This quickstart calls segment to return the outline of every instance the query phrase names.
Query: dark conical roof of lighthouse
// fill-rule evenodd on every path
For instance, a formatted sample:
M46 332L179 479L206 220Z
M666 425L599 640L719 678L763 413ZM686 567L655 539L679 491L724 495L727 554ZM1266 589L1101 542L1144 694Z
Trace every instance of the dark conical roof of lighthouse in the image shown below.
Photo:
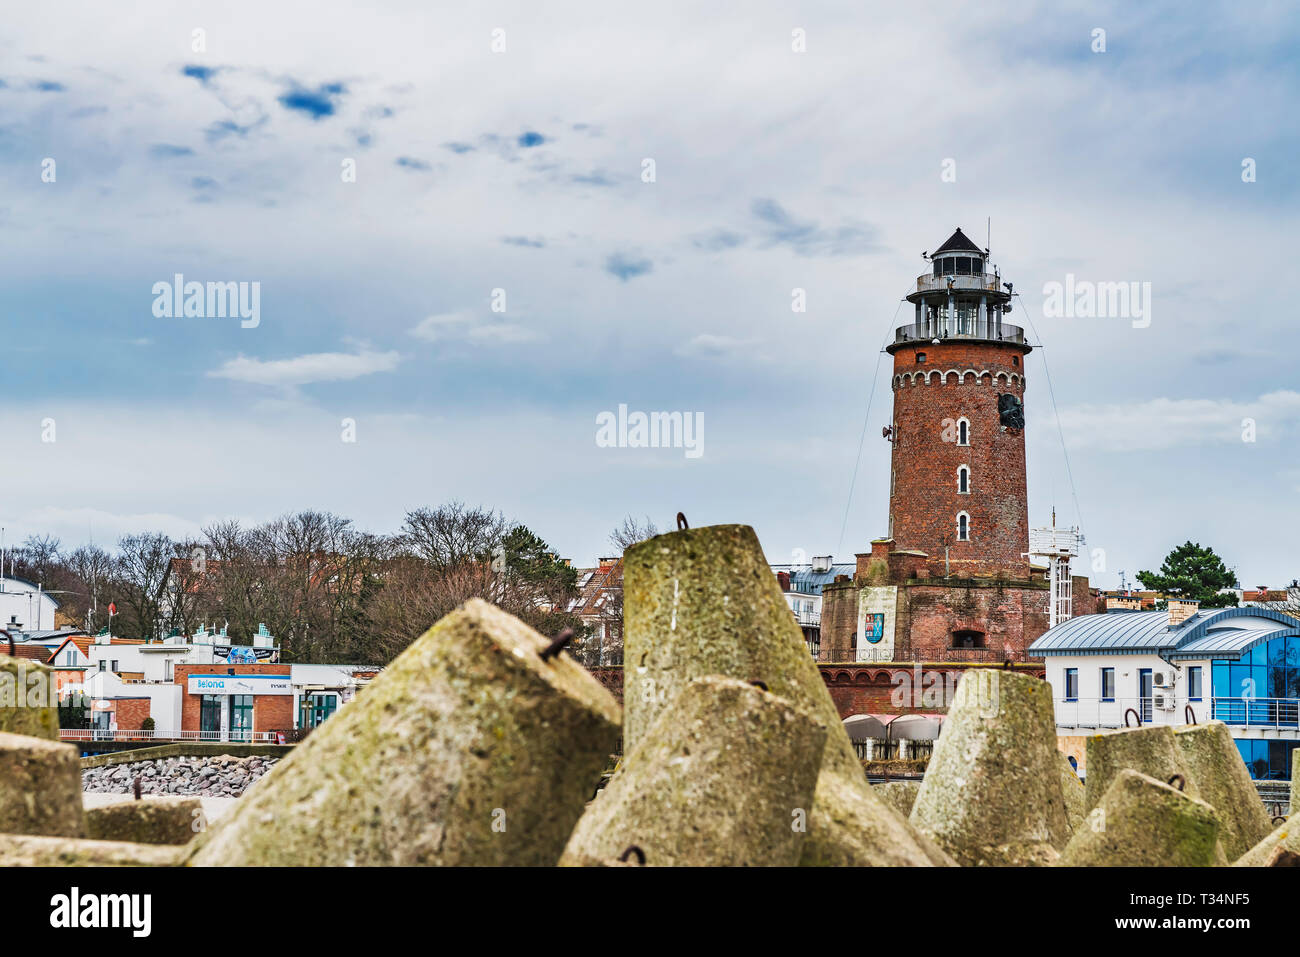
M980 253L984 252L963 233L959 226L949 239L930 255L933 256L942 253L956 251L967 251Z

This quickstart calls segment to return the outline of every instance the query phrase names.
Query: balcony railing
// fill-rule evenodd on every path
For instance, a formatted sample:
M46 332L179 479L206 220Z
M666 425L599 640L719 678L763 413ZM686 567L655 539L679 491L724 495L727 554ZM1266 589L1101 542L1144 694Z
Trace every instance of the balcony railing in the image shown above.
M1189 701L1182 696L1158 694L1150 697L1134 697L1107 699L1091 698L1055 698L1056 726L1095 729L1123 728L1128 710L1135 711L1143 724L1185 724L1187 719L1186 709L1189 703L1198 722L1216 719L1232 726L1300 730L1300 699L1248 698L1210 698ZM1131 714L1128 720L1135 725Z
M882 663L923 662L978 663L993 667L1002 667L1008 662L1041 666L1041 662L1031 661L1022 655L1000 649L980 648L947 648L916 655L902 653L896 650L892 651L869 645L863 648L843 648L836 653L833 648L830 661L837 663Z
M954 291L962 290L966 291L975 290L989 292L1003 292L1003 285L999 275L986 273L970 275L955 275L952 287ZM917 292L948 291L948 278L946 274L937 276L927 273L917 277Z
M798 624L801 626L820 627L820 612L810 611L795 611L793 613Z
M1251 727L1265 727L1281 729L1300 729L1300 699L1258 698L1239 698L1212 698L1212 717L1227 724Z
M895 343L952 338L967 338L1024 344L1025 337L1023 328L1004 322L998 323L974 319L964 320L942 317L928 322L908 324L897 328Z
M193 730L167 731L123 730L86 729L60 729L60 739L64 741L89 742L187 741L249 743L277 743L279 731L257 731L253 732L233 730L224 735L219 731L197 731Z

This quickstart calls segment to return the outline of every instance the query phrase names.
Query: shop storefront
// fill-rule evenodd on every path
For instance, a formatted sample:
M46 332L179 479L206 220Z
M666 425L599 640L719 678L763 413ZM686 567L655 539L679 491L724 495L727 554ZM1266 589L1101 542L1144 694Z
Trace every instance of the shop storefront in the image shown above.
M182 731L201 740L242 742L273 741L281 734L291 731L295 727L294 696L289 665L254 664L224 665L176 666L175 682L184 686L182 709Z

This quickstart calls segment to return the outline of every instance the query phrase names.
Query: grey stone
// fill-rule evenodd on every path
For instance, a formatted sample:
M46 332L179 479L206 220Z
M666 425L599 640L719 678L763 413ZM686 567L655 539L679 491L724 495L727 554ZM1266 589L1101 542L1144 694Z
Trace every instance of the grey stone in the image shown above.
M1062 791L1051 687L1043 680L1009 671L981 669L969 672L961 679L911 813L911 823L932 838L959 863L969 865L1053 864L1070 836L1065 799Z
M570 865L592 860L606 861L618 858L630 845L642 849L649 865L753 866L758 865L793 866L799 862L825 743L826 726L787 701L743 681L722 677L704 677L691 682L628 755L621 770L578 821L560 863Z

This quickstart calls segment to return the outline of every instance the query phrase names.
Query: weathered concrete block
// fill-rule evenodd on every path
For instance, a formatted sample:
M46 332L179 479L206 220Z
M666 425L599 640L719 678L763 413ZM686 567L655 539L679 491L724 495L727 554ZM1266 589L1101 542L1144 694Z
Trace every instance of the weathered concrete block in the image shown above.
M1064 866L1163 866L1180 867L1213 866L1217 861L1219 820L1210 805L1163 782L1126 768L1115 775L1111 785L1067 845L1059 863ZM1089 779L1093 773L1089 754Z
M1219 720L1202 725L1190 725L1176 730L1175 737L1183 760L1203 799L1215 809L1220 824L1219 837L1228 860L1235 860L1266 837L1272 828L1269 818L1255 786L1226 725Z
M586 860L610 861L632 846L640 848L650 866L795 866L800 860L827 732L825 725L787 701L746 682L713 675L691 681L627 757L624 766L578 822L560 864L576 864Z
M54 673L50 668L36 661L0 654L0 731L59 741L58 701Z
M45 866L66 867L77 866L100 867L123 866L179 866L183 860L184 848L178 846L87 840L59 837L0 834L0 867L18 867Z
M744 681L761 680L776 694L816 717L829 730L801 864L882 865L952 864L951 860L870 789L833 702L750 526L724 525L668 533L634 545L625 552L624 605L625 635L625 751L633 750L666 707L693 679L717 673Z
M375 679L358 697L319 728L244 795L238 806L192 843L193 863L201 865L555 865L619 737L620 708L609 692L565 653L542 659L548 640L510 615L481 600L472 600L433 626Z
M1061 771L1061 784L1066 807L1068 828L1071 835L1082 825L1087 812L1085 786L1064 752L1058 752Z
M1086 800L1089 811L1097 805L1121 771L1128 769L1135 770L1166 783L1177 773L1186 779L1185 793L1199 798L1200 792L1187 767L1171 726L1163 725L1148 726L1093 735L1086 740L1087 761Z
M1287 821L1282 823L1258 843L1235 861L1232 866L1253 867L1293 867L1300 866L1300 827Z
M1300 749L1294 749L1292 753L1291 774L1291 781L1289 797L1289 815L1300 814Z
M145 797L139 800L127 800L85 810L85 836L92 840L173 845L186 844L207 827L199 798L176 799Z
M907 817L911 814L921 785L921 781L891 781L873 786L875 793L883 799L901 815Z
M1121 770L1132 769L1167 783L1181 775L1183 782L1182 790L1191 797L1202 798L1202 793L1199 782L1188 766L1171 725L1149 725L1144 727L1116 731L1090 736L1086 742L1087 763L1086 796L1089 810L1095 807ZM1224 866L1228 863L1226 853L1220 844L1217 863Z
M1040 679L1005 671L980 669L968 672L961 680L911 813L911 823L932 838L961 865L1020 865L1053 863L1070 837L1065 800L1062 790L1051 687Z
M83 818L80 763L76 748L43 738L0 732L0 833L78 837L82 834Z

